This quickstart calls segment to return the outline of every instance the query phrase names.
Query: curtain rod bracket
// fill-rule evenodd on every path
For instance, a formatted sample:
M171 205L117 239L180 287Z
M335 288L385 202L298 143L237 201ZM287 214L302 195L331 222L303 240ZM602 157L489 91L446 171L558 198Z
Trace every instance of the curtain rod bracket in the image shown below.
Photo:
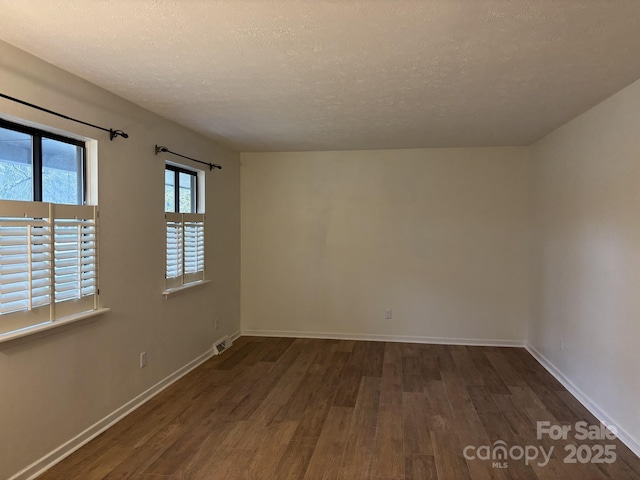
M157 154L163 152L168 152L168 150L166 147L162 146L155 145L155 155L159 155Z
M110 136L110 140L112 141L118 136L120 136L126 139L127 137L128 139L129 135L121 130L117 130L109 129Z

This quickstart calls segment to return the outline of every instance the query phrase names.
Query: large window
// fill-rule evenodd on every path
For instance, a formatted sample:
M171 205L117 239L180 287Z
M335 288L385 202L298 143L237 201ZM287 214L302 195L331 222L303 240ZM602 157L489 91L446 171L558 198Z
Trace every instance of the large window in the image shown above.
M0 335L66 318L79 313L97 309L97 207L83 205L85 198L85 144L77 140L0 120Z
M85 143L80 141L0 120L0 199L8 200L41 201L62 204L71 204L80 205L84 203Z
M165 271L166 285L168 289L179 287L204 280L204 223L205 217L200 206L199 172L194 171L173 165L167 164L165 170L165 204L166 244Z

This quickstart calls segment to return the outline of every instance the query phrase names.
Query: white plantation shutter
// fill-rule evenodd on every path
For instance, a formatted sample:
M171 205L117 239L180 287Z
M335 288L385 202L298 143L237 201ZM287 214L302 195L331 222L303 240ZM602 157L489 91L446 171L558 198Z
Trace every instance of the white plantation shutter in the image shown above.
M184 267L185 283L203 279L204 267L204 215L200 214L183 214L184 260Z
M182 283L183 267L183 237L182 214L176 213L165 213L166 225L166 272L165 276L167 280L167 287L177 286Z
M170 288L205 279L204 278L204 214L176 213L165 213L166 225L166 288Z
M35 202L0 201L0 334L42 323L50 322L68 315L95 309L97 302L97 257L96 234L96 207L63 205Z
M41 323L49 320L49 305L51 297L51 271L52 267L50 205L25 202L1 201L0 206L0 333L27 327L35 323ZM27 316L25 312L32 313Z
M97 270L96 207L90 206L62 205L55 205L53 222L54 226L54 291L56 305L57 317L92 309L97 291Z

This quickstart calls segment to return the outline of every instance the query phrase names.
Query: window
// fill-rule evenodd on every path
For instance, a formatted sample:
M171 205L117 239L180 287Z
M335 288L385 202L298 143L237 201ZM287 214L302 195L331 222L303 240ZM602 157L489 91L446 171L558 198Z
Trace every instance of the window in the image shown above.
M62 204L83 205L85 198L84 178L86 149L84 142L4 121L0 119L0 199L8 200L41 201Z
M198 197L197 172L188 170L172 165L167 165L165 171L165 212L194 213L198 212L197 197Z
M97 207L84 205L85 191L85 146L83 142L0 120L0 335L66 318L72 315L97 309Z
M200 206L198 182L202 172L193 171L173 165L167 164L165 170L165 208L166 240L165 275L167 289L179 287L204 280L204 214L198 213Z

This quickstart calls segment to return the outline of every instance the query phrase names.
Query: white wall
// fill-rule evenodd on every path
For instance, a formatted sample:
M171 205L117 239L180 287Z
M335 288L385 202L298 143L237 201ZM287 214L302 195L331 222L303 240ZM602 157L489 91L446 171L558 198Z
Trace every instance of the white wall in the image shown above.
M637 370L640 363L640 220L640 82L636 82L609 99L554 132L534 146L535 252L532 263L536 266L532 303L535 307L530 320L528 339L532 346L552 364L607 416L630 435L638 448L640 436L640 377Z
M148 388L211 348L214 340L239 330L239 156L186 129L168 121L8 45L0 42L0 82L2 92L96 124L125 130L131 137L110 142L107 134L0 99L0 113L23 119L99 140L100 276L101 304L112 309L110 313L52 334L25 341L0 344L0 478L7 478L68 440ZM156 143L197 158L222 164L224 170L206 174L207 248L207 276L214 281L204 288L167 300L161 295L164 284L164 157L153 155ZM138 364L141 351L148 353L148 367L140 369ZM134 241L127 240L124 233L137 231ZM219 318L220 329L214 330L214 318Z
M357 336L438 337L456 339L522 341L528 312L529 167L529 153L527 148L456 149L285 153L246 153L241 156L242 262L241 326L245 333L349 334ZM393 309L393 320L385 320L385 308Z

